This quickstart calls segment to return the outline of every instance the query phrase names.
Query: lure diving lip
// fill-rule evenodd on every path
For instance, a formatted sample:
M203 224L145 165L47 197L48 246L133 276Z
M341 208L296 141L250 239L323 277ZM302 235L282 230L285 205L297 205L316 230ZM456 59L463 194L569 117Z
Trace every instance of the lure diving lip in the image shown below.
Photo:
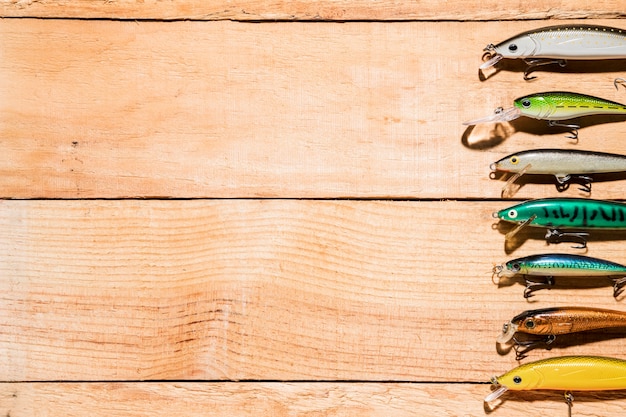
M511 121L523 116L536 119L548 121L549 126L565 127L571 130L570 139L577 139L580 126L572 124L563 124L558 121L593 115L626 115L626 105L606 99L579 93L558 91L551 91L532 94L515 99L512 107L507 109L497 108L492 115L464 122L463 125L474 125L484 123L495 123Z
M538 66L553 64L565 66L568 60L598 60L626 58L626 31L613 27L593 25L555 25L531 30L521 33L496 44L490 44L483 48L489 59L480 66L481 71L493 66L503 59L522 59L529 65L524 74L524 80L530 80L536 77L529 77L530 72Z

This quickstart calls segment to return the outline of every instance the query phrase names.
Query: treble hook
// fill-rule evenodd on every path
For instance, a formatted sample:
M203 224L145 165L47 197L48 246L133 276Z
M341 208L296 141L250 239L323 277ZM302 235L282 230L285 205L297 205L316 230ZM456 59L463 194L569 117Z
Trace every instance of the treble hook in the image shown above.
M533 281L529 279L525 276L524 278L525 282L525 288L523 296L527 299L534 296L533 292L543 289L549 289L555 285L554 277L550 276L546 277L544 282L539 282Z
M551 350L551 345L556 339L556 335L549 335L544 338L538 340L522 341L517 340L517 338L513 337L513 340L515 344L513 348L516 353L516 360L519 361L527 357L526 353L536 348L541 345L544 345L546 349Z
M548 123L549 127L563 127L567 128L571 130L570 135L566 136L567 138L572 139L576 141L577 144L578 140L578 132L580 128L580 125L572 124L565 124L557 122L553 120L548 121Z
M591 183L593 182L593 178L591 176L581 175L568 175L563 177L557 176L556 178L557 182L556 187L559 192L563 192L569 188L570 184L575 182L580 185L579 190L587 193L591 193Z
M577 246L572 246L572 248L579 249L587 249L587 237L589 237L589 233L581 232L562 232L556 229L549 229L546 233L545 238L548 244L553 243L557 244L563 242L567 241L576 243L577 242L580 244Z
M614 281L613 290L614 290L613 294L614 298L616 298L620 296L624 289L623 287L626 285L626 277L622 277L624 278L615 279Z
M615 78L614 81L614 87L617 89L615 90L619 90L618 84L624 85L625 89L626 87L626 79L621 77L619 78Z
M537 67L555 64L557 64L561 67L565 67L567 65L567 61L563 59L524 59L524 61L528 66L524 73L523 77L525 81L530 81L538 77L534 76L530 77L529 74L534 71Z

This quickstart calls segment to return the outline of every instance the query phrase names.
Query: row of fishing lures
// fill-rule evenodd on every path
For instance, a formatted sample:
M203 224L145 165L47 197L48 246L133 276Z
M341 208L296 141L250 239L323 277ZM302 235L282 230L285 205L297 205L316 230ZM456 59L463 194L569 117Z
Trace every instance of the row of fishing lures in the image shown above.
M522 33L496 45L490 44L484 49L487 60L480 67L481 71L494 66L504 59L523 59L528 66L524 73L524 80L532 80L530 73L539 67L554 64L565 67L568 60L593 60L626 59L626 31L616 28L588 25L562 25L543 28ZM590 231L615 230L626 231L626 203L576 198L547 198L524 202L493 213L493 217L515 225L506 235L507 242L526 227L546 229L545 239L548 243L575 242L578 248L585 248ZM626 389L626 360L593 356L565 356L540 360L522 365L500 376L491 378L494 389L484 400L489 405L508 391L527 390L564 390L570 417L573 403L572 391L586 391ZM492 177L498 172L514 173L501 192L503 197L512 195L512 184L522 175L552 175L560 192L576 182L582 191L591 192L591 184L597 175L626 172L626 156L599 152L551 149L538 149L511 154L491 165ZM523 359L530 350L540 347L551 348L558 336L593 330L626 328L626 312L582 307L560 307L525 311L505 323L497 342L500 347L511 346L515 351L517 360ZM522 276L525 282L524 298L532 297L535 291L555 286L555 277L583 278L607 277L613 283L613 297L619 297L626 285L626 266L600 259L580 255L544 254L515 259L494 267L493 272L499 280ZM493 115L469 121L465 125L508 122L523 116L547 121L549 126L565 127L571 131L569 138L578 140L579 125L562 123L567 120L590 115L626 115L626 105L609 100L578 93L553 91L528 95L515 100L510 108L497 108ZM626 80L619 78L613 81L616 88Z
M570 417L573 400L573 391L621 390L626 388L626 360L596 356L564 356L540 360L522 365L500 376L493 377L491 382L496 388L485 397L485 402L492 403L507 391L540 390L557 390L565 392L565 397ZM564 336L576 333L612 329L625 330L626 312L597 308L575 307L557 307L524 311L505 323L497 342L500 347L512 344L517 360L523 359L530 350L540 347L550 349L554 344L558 336Z
M626 361L608 358L577 356L542 360L521 366L501 376L491 379L496 389L484 399L488 403L493 402L508 390L528 390L532 389L563 390L567 392L565 397L570 415L573 398L570 390L626 389ZM502 332L497 339L499 350L503 351L510 346L516 353L516 360L524 359L529 351L541 347L549 349L554 346L557 337L587 331L614 329L626 330L626 312L604 309L581 307L557 307L525 311L517 315L503 325ZM600 278L606 278L613 284L613 297L620 297L626 285L626 266L606 260L580 255L553 253L527 256L511 260L494 267L493 272L500 280L522 276L526 284L523 297L531 298L535 291L552 288L556 283L554 278L563 279L593 280L592 286L598 284Z
M605 60L626 58L626 31L618 28L592 25L558 25L524 32L495 45L490 43L484 50L487 60L480 66L480 70L484 70L495 65L504 59L522 59L528 66L524 73L524 80L530 80L536 78L529 75L536 68L551 64L557 64L564 68L569 60ZM570 92L552 91L528 95L514 100L512 107L507 108L499 107L489 116L464 122L465 126L483 123L508 122L523 116L547 121L549 126L556 126L568 128L571 133L568 138L577 139L580 125L561 123L565 120L592 115L626 115L626 105L616 102L584 94ZM621 84L626 84L626 79L618 78L613 81L616 88Z

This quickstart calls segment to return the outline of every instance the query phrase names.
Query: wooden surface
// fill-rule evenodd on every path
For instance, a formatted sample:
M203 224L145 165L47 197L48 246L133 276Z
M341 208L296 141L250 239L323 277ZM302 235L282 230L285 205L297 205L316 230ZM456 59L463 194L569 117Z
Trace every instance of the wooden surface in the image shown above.
M626 60L607 64L589 74L542 72L534 83L522 82L521 66L497 73L482 83L477 70L484 45L502 38L501 32L518 32L547 22L481 22L323 23L147 22L5 19L0 26L0 89L2 117L0 135L7 158L0 159L0 196L9 198L232 197L323 198L498 198L504 181L489 179L489 164L510 153L533 147L570 147L626 153L626 124L623 119L582 120L579 145L564 137L563 130L547 128L543 122L520 119L500 138L493 139L492 125L468 129L461 122L491 114L497 106L511 106L514 98L533 92L555 89L589 92L613 100L626 100L626 90L616 91L612 81L626 73ZM595 183L594 197L621 198L626 191L626 181ZM525 186L516 197L523 198L554 195L554 186ZM590 67L573 65L573 71ZM594 23L615 24L610 19ZM574 187L569 195L580 195Z
M405 2L354 0L293 1L283 0L266 1L258 0L216 0L212 1L186 0L167 2L156 0L129 0L81 1L61 0L49 1L27 0L1 0L0 7L3 16L12 17L147 19L176 20L182 19L205 20L270 21L282 20L299 21L387 20L391 21L414 20L510 20L531 19L618 18L624 15L623 7L619 2L611 0L585 1L555 1L529 0L517 3L492 0L470 3L460 0L445 1L427 0L416 2Z
M531 303L523 299L521 281L492 282L492 266L514 257L550 251L582 254L565 244L546 246L541 231L526 234L509 246L490 213L514 203L500 199L501 178L489 178L489 164L510 152L537 147L566 147L626 153L626 123L620 119L584 119L578 145L536 122L514 123L496 137L491 125L467 130L460 122L485 115L528 92L571 89L626 103L626 90L615 91L612 81L626 72L626 60L540 71L535 82L522 81L523 66L511 63L480 78L481 48L523 30L567 21L626 26L613 2L574 1L547 7L541 1L512 6L486 2L474 6L438 2L394 3L180 2L54 2L4 1L0 5L0 125L0 401L0 416L140 415L499 416L567 414L561 392L510 394L493 410L483 404L490 378L517 365L513 354L496 350L495 338L504 322L525 309L562 305L581 305L626 309L605 281L538 292ZM550 351L533 351L526 361L563 354L598 354L626 358L621 334L598 333L566 339ZM575 394L574 416L621 416L626 405L626 392ZM594 237L586 254L626 263L622 233ZM624 199L626 180L594 182L592 198ZM551 181L523 185L514 198L521 199L558 195ZM587 196L574 187L559 195Z

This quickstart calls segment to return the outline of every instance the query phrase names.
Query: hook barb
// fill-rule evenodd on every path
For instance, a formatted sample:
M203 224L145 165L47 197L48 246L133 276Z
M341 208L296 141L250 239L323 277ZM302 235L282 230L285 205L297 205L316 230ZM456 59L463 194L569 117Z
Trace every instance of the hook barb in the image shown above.
M562 127L570 129L570 135L566 135L566 139L567 138L571 139L578 143L578 132L580 128L580 126L575 124L565 124L557 122L553 120L548 121L548 123L549 127Z
M539 340L520 341L516 338L513 338L515 344L513 348L516 353L516 360L519 361L527 357L527 353L541 346L549 350L551 349L551 345L556 339L556 335L547 335L546 337L538 339Z
M543 289L550 289L554 286L555 282L553 277L551 276L546 277L544 282L536 282L529 279L525 276L524 278L525 282L524 298L527 299L534 296L533 292Z
M524 61L528 66L524 72L523 77L525 81L529 81L533 80L537 78L536 76L530 76L530 73L534 71L539 67L548 65L557 64L561 67L565 67L567 65L567 61L563 59L525 59Z
M589 233L583 232L562 232L556 229L550 229L546 232L545 239L549 245L552 243L557 244L566 241L577 243L580 244L576 246L572 246L572 248L579 249L587 249L587 238L589 237Z

